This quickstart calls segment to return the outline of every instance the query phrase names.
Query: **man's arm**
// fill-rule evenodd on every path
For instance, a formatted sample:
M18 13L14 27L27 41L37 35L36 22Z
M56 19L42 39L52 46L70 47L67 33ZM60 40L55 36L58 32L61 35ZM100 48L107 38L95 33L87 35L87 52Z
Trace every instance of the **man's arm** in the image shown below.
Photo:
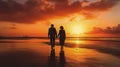
M57 39L57 32L55 28L55 33Z
M48 33L48 37L51 37L49 36L50 34L50 29L49 27Z
M65 37L66 39L66 32L64 30Z

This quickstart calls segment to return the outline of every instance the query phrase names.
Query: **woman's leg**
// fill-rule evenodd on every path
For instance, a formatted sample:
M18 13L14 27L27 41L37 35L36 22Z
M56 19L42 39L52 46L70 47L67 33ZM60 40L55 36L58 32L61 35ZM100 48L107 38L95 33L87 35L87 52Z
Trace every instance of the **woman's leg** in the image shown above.
M61 51L63 51L63 45L61 45Z
M64 46L64 39L60 40L62 41L61 44L61 50L63 50Z

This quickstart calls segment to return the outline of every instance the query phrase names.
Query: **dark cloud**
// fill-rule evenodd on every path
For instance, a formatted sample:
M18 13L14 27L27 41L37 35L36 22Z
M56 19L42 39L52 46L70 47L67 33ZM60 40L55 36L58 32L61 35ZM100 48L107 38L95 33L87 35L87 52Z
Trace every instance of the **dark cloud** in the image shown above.
M99 27L94 27L92 31L88 33L91 34L120 34L120 24L116 25L118 26L111 27L107 27L104 29L103 29Z
M94 13L90 12L93 11L93 12L96 11L105 11L111 8L118 3L119 0L104 0L98 1L91 3L90 2L86 0L86 1L83 0L82 2L80 1L76 1L71 4L69 4L69 0L28 0L26 3L22 4L19 3L13 0L5 0L7 1L0 0L0 21L16 22L19 23L33 23L37 21L47 20L47 21L51 19L56 18L67 16L71 14L78 13L82 14L87 18L94 18ZM84 2L88 3L90 3L89 4L90 5L82 6L83 1Z
M104 11L109 9L118 3L120 0L103 0L96 2L92 3L89 5L84 7L85 10L94 11Z

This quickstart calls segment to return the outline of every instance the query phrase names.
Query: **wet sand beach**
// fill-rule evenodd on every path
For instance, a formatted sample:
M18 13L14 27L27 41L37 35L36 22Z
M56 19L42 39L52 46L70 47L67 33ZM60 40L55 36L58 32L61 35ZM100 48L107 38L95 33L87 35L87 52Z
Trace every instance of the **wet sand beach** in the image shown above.
M60 50L60 47L57 40L56 43L55 50L51 50L51 48L49 44L49 40L44 39L38 40L40 39L32 39L30 40L0 40L0 67L120 67L120 44L119 44L120 42L116 42L104 41L105 42L97 41L82 41L78 40L72 41L67 40L63 51Z

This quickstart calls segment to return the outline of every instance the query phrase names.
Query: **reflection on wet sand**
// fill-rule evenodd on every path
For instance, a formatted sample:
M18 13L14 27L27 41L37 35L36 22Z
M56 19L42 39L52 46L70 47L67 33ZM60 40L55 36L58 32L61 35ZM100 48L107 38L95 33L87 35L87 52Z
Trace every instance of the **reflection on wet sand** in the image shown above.
M60 53L59 61L60 67L66 67L66 60L64 52L64 50L61 50Z
M49 66L51 67L55 67L59 66L62 67L66 67L66 60L65 55L63 50L60 51L59 55L59 59L57 57L56 55L55 57L55 50L51 50L49 58ZM57 59L59 60L58 62ZM58 65L58 63L59 63L59 64Z
M57 60L56 62L55 50L53 48L50 53L49 60L49 66L52 67L56 67L56 64Z
M49 41L42 41L38 43L5 43L0 43L0 60L0 67L120 67L120 60L117 54L116 55L112 53L120 52L118 42L85 42L84 43L82 42L72 43L70 42L66 44L65 45L64 51L62 51L60 50L60 46L58 45L55 46L55 50L51 50L51 49L47 42ZM107 51L111 51L112 52L107 52ZM5 65L3 66L1 66L1 65ZM47 43L42 43L45 42ZM109 43L109 48L108 46ZM103 51L100 51L101 50ZM118 51L115 51L116 50Z

